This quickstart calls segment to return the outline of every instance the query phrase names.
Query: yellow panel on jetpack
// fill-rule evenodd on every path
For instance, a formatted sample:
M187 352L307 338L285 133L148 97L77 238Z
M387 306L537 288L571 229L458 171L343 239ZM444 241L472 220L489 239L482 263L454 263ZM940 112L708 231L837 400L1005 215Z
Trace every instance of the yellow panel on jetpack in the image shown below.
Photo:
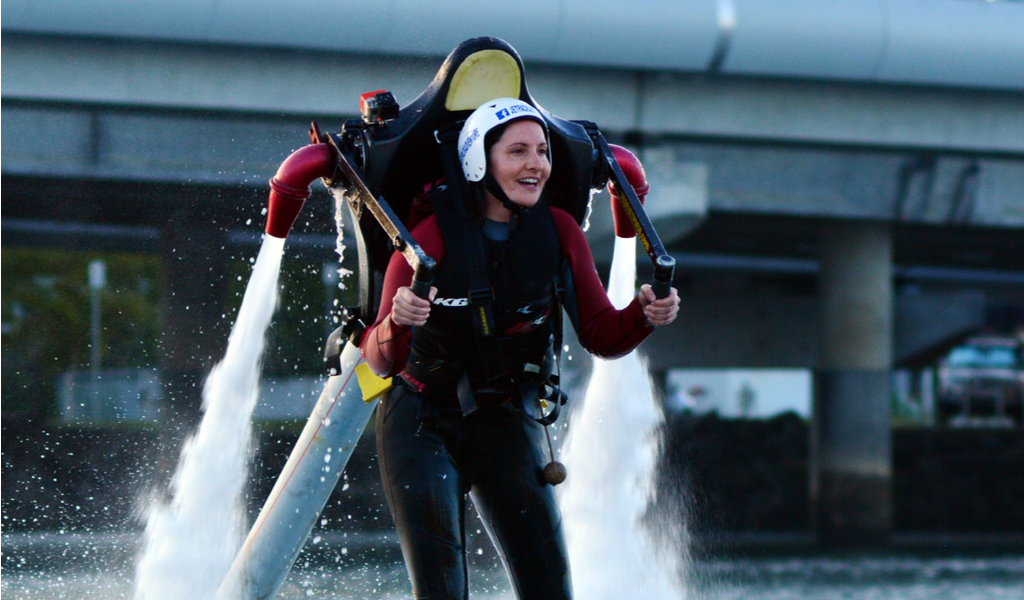
M361 363L355 369L359 385L362 392L364 402L369 403L378 398L379 396L393 387L393 382L392 378L385 379L378 376L372 372L367 363Z
M474 110L486 102L502 97L518 98L520 94L521 76L518 64L513 57L503 50L489 49L473 53L460 64L452 78L445 104L446 109L451 111Z

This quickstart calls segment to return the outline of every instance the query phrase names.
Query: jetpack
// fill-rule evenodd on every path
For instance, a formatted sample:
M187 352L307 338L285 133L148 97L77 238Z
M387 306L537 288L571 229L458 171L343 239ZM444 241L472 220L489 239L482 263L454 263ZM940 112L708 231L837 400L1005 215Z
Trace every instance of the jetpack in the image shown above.
M328 338L325 354L329 377L309 420L220 589L221 599L271 599L280 588L311 532L372 414L376 398L391 385L372 374L361 358L359 347L365 323L375 320L385 270L393 252L400 251L414 270L413 291L421 297L428 297L436 265L409 234L406 223L425 207L413 205L425 185L445 177L438 132L456 128L479 106L498 97L515 97L537 108L549 125L553 170L546 187L551 204L566 211L582 225L590 209L591 191L609 185L618 237L637 235L655 267L652 285L658 297L669 295L675 261L667 254L641 204L648 188L641 164L629 151L608 143L594 123L566 120L548 113L533 100L527 88L522 61L516 51L502 40L485 37L462 42L447 58L429 87L406 107L400 107L392 94L383 89L360 96L361 119L348 120L338 133L323 133L314 122L310 132L311 143L289 155L272 179L266 233L285 239L310 192L309 184L318 179L346 205L355 225L359 306L347 309L345 323Z

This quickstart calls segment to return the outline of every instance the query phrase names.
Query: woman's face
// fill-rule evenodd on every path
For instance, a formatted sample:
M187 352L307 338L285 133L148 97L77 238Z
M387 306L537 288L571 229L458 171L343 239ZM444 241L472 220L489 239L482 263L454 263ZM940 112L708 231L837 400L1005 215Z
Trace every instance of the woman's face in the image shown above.
M550 175L551 167L547 156L548 146L543 129L539 123L531 120L520 120L509 125L498 140L491 148L489 154L489 167L495 180L511 201L525 207L532 207L537 203ZM488 193L488 202L499 202Z

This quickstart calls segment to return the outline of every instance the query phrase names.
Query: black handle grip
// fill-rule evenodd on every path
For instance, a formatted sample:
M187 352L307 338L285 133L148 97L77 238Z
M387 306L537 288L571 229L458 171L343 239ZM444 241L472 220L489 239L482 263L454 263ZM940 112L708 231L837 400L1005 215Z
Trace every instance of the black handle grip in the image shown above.
M429 297L433 280L433 272L435 265L433 259L428 256L424 260L420 260L415 269L413 279L410 286L411 291L418 297L428 299Z
M671 256L666 255L662 255L657 258L654 267L654 272L651 284L652 291L654 292L657 299L666 298L670 293L674 275L675 261Z
M414 278L410 287L412 291L417 297L427 299L430 293L432 281L421 281L415 278Z

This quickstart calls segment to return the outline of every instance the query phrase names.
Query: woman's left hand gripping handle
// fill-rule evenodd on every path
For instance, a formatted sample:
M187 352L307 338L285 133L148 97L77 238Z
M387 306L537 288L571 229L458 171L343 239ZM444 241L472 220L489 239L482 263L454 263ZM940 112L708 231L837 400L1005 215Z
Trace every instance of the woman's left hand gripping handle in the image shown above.
M429 281L424 285L414 279L412 287L405 286L398 289L393 300L391 315L392 322L398 325L419 327L425 324L430 313L431 303L437 293L437 288L430 286Z
M657 298L650 285L644 283L638 295L645 317L650 324L655 327L667 325L673 322L678 314L679 306L679 298L676 288L669 288L668 294L662 298Z

